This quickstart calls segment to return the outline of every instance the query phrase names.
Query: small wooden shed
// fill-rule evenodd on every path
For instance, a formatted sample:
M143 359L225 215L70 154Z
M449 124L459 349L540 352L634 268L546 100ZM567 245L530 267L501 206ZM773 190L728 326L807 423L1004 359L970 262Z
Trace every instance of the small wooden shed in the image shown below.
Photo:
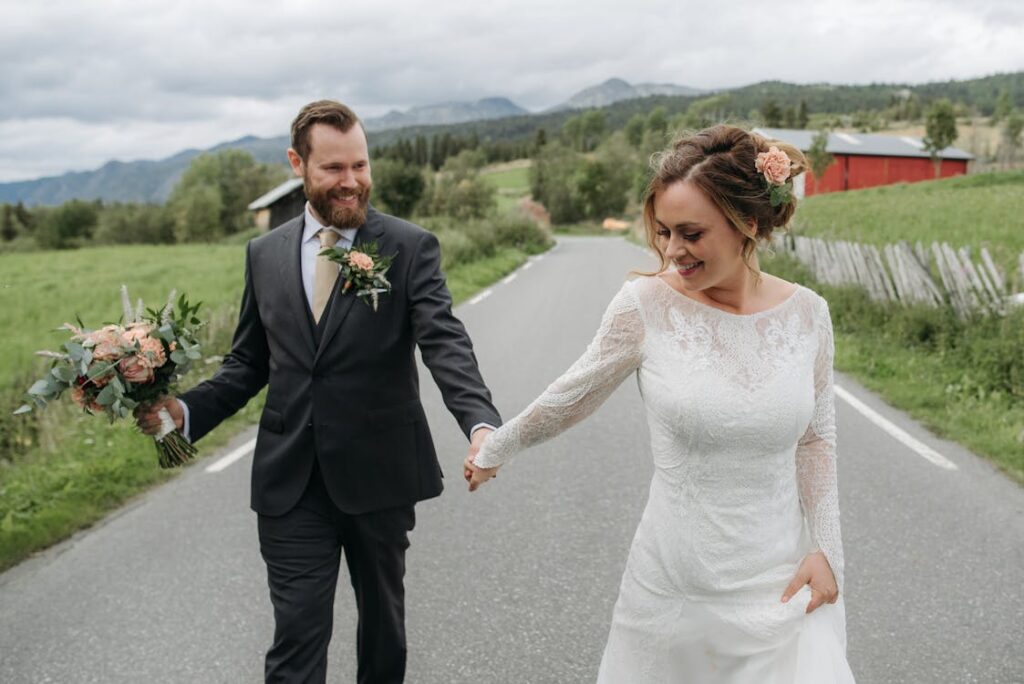
M267 231L297 216L303 212L306 200L304 192L302 178L295 177L286 181L252 202L248 206L249 210L255 212L255 224L261 231Z

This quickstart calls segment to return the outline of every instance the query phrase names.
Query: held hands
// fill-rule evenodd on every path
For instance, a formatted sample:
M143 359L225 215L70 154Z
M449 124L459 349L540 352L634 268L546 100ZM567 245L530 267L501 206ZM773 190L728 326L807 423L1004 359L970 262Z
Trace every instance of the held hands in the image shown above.
M837 584L828 561L823 552L817 551L806 556L800 565L795 576L786 589L781 599L783 603L788 602L793 595L805 585L810 585L812 596L811 600L806 609L806 613L810 613L825 603L833 604L837 601L839 593Z
M484 442L493 430L486 428L479 428L472 434L468 455L464 462L464 477L468 484L469 491L473 492L482 484L488 480L494 478L500 466L492 468L481 468L474 465L474 460Z
M165 396L150 403L139 405L134 412L138 426L145 434L154 435L160 431L161 423L158 413L161 408L165 408L171 416L177 429L182 431L184 423L184 413L180 403L175 397Z

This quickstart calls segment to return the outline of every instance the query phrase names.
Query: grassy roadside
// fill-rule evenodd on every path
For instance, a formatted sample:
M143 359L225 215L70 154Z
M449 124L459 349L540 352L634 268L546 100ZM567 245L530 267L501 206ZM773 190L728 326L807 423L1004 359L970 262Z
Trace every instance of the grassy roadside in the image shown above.
M900 241L947 242L956 247L989 248L998 262L1011 272L1015 270L1018 256L1024 249L1024 170L985 173L910 184L898 184L867 189L818 195L801 200L794 222L794 233L832 240L847 240L879 245Z
M894 406L905 411L936 434L959 443L991 461L1018 483L1024 484L1024 344L1024 310L1002 319L993 317L964 322L941 310L876 304L858 289L830 287L816 283L796 261L784 254L761 259L765 271L810 287L829 300L836 336L836 369L846 372Z
M0 571L11 567L35 551L43 549L88 526L149 487L174 477L178 471L160 471L150 439L140 435L130 423L109 424L101 418L84 415L66 401L39 414L34 444L13 458L0 459ZM209 283L214 304L206 314L213 320L205 346L212 353L223 353L228 348L241 289L242 251L237 245L220 254L220 246L172 247L149 253L152 260L161 262L164 276L175 277L175 260L180 264L203 257L189 250L213 252L221 275L228 281ZM456 304L520 266L531 254L546 250L548 244L521 238L506 244L490 244L474 253L472 260L446 264L446 274ZM200 458L223 446L240 428L257 422L265 398L262 392L237 414L198 443ZM119 284L118 278L138 278L137 269L142 257L125 260L119 248L109 248L116 256L107 275ZM97 258L98 250L83 250L77 253L35 255L38 262L60 259L89 261ZM21 375L31 351L5 356L7 376ZM147 282L154 302L166 294L167 278L158 276ZM212 373L216 366L211 364L189 379L193 385ZM107 296L95 318L115 319L117 312L107 313ZM20 344L30 350L46 345L30 336ZM51 316L71 303L54 304L42 313ZM97 288L96 292L117 292L115 288ZM95 316L80 309L88 321ZM38 314L22 307L30 317ZM45 330L37 325L28 330ZM522 226L512 226L527 234Z

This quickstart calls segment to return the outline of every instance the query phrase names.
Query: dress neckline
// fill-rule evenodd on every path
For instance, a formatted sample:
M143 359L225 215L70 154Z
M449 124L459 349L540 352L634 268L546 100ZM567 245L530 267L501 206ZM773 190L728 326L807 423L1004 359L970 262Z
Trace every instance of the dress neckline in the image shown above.
M738 314L723 310L696 300L686 295L681 293L668 283L658 274L653 277L678 297L694 305L699 308L709 310L725 316L741 319L751 319L775 312L785 307L793 300L794 300L803 288L798 282L793 292L780 302L766 309L759 311L746 314Z

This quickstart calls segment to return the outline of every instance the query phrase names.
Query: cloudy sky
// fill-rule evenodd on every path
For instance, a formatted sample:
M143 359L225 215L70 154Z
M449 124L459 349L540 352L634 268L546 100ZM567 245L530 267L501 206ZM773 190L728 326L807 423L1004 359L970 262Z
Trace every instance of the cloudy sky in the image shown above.
M1019 0L732 0L713 4L702 0L562 0L418 1L412 0L167 0L158 3L133 0L0 0L0 182L95 168L108 160L158 159L189 147L204 147L250 134L265 136L284 134L299 105L321 97L341 99L365 117L433 102L503 96L536 111L561 102L580 89L616 76L631 82L667 82L705 88L739 86L771 78L800 83L922 82L973 77L1024 69L1024 4Z

